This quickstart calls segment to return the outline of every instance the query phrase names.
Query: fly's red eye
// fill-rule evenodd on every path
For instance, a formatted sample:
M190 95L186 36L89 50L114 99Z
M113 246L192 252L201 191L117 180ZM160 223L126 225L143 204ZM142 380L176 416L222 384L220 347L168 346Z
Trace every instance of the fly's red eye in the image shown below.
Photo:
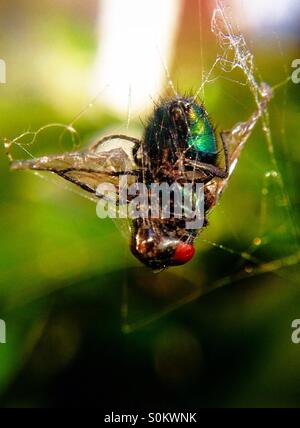
M193 245L182 242L180 242L177 246L174 254L173 259L174 264L179 265L184 264L191 260L194 255L195 251L195 249Z

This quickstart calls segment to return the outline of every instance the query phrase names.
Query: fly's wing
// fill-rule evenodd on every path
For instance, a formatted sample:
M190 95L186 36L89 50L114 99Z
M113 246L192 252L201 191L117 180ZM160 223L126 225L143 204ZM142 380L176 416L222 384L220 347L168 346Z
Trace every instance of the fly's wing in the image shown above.
M79 186L83 189L91 193L96 194L97 188L101 183L110 183L118 187L119 179L119 175L127 175L129 184L135 181L135 175L138 169L134 161L132 152L135 143L120 138L108 139L102 144L94 145L85 152L73 152L56 155L45 156L22 161L13 161L10 167L14 170L22 170L27 169L52 172L69 181Z
M206 187L215 197L215 204L217 203L227 184L237 164L240 154L251 134L253 129L261 116L266 112L267 105L272 96L272 89L264 82L261 89L262 99L258 105L257 110L251 115L247 121L238 123L229 131L224 131L221 133L221 137L229 153L229 173L227 178L222 180L216 179L209 183Z

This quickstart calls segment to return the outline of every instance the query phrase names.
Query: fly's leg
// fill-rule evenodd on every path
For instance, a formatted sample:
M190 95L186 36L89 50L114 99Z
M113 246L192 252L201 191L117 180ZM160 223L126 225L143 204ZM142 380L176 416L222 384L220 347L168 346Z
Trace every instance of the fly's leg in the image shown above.
M226 153L225 157L226 159L227 156L225 169L222 169L212 164L191 160L185 160L185 164L189 166L193 167L194 171L197 172L201 173L203 175L203 179L199 181L201 181L206 182L211 180L216 177L219 178L223 179L227 178L228 174L228 158Z
M222 148L224 155L224 169L221 168L209 163L205 163L198 161L186 161L193 167L195 171L205 173L203 182L207 182L216 177L218 178L225 179L229 176L229 152L227 143L221 132L220 136L222 144Z
M224 139L222 134L220 135L221 139L224 156L225 168L224 173L226 174L225 177L225 178L228 177L229 173L229 151L227 143L225 139Z
M136 139L136 138L121 134L115 134L113 135L105 136L98 141L89 148L89 151L91 151L95 152L99 146L107 141L109 141L115 139L120 139L132 142L134 145L134 150L139 147L141 143L140 140Z

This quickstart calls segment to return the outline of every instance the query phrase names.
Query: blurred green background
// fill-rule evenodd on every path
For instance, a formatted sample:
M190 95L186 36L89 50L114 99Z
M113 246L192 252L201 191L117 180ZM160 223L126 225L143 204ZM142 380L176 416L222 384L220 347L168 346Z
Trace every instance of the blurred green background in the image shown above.
M210 225L197 240L197 253L191 263L156 275L141 266L131 255L126 240L111 220L98 220L93 203L68 191L61 184L54 184L26 172L10 172L8 159L2 144L0 150L1 197L0 318L6 321L8 343L0 345L0 403L1 407L94 406L113 409L126 406L141 410L160 406L168 408L275 406L274 407L300 406L300 346L291 342L291 322L300 317L299 254L298 239L300 160L299 131L299 86L290 82L276 90L270 106L270 120L275 156L283 181L285 197L281 194L279 178L267 176L274 168L261 127L257 126L246 146L233 177L219 205L210 216ZM95 27L96 1L10 2L1 0L0 5L1 56L7 63L7 84L0 84L0 137L12 139L28 129L35 130L49 123L68 123L90 102L84 84L90 72L98 42ZM208 70L216 57L217 49L214 37L210 32L211 2L202 2L202 33L200 42L198 1L184 2L170 74L182 92L198 88L203 68ZM254 34L249 31L247 37L262 79L273 86L285 80L290 73L292 60L299 57L299 35L282 33ZM247 88L221 78L205 87L205 104L219 130L229 128L238 121L245 120L255 107ZM84 144L104 128L117 129L126 123L126 117L120 117L105 107L105 102L92 108L75 124ZM61 130L49 130L41 135L33 152L46 153L71 149L67 138L57 143ZM142 123L137 117L131 124L142 135ZM259 260L256 264L247 260L250 253ZM21 157L25 154L18 151L15 156ZM232 78L241 79L237 72Z

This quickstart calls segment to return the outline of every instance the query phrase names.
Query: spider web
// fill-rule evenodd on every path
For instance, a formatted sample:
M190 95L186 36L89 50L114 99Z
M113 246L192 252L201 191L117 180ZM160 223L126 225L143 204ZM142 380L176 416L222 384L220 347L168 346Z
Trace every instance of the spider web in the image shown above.
M298 228L293 216L293 210L275 154L268 107L261 116L261 125L270 160L270 169L264 172L263 182L261 192L259 223L257 229L258 234L253 239L249 247L242 252L234 250L213 242L211 244L225 251L236 253L243 259L253 261L256 266L251 268L247 267L235 276L229 276L222 279L214 285L217 287L249 275L256 275L268 272L275 272L284 266L288 266L299 263ZM262 92L264 88L256 77L258 74L255 68L254 57L248 47L244 36L239 29L237 24L233 25L229 10L225 8L224 3L218 1L212 17L211 28L216 37L220 49L220 53L201 86L200 91L208 83L215 80L212 76L215 68L219 67L224 77L237 69L241 70L244 80L236 81L236 83L247 87L252 95L258 109L260 108ZM282 218L285 223L284 231L290 230L289 236L294 253L266 262L252 256L258 247L264 243L270 245L272 240L272 234L266 228L266 216L272 216L272 207L268 198L274 193L270 191L272 187L277 189L277 197L271 202L274 209L280 208L283 212ZM282 86L286 85L290 78L289 76L283 81L272 88L276 98L276 90Z
M269 111L267 107L262 114L260 122L269 159L269 168L263 172L261 192L259 196L260 204L256 234L249 240L249 244L243 249L237 248L217 242L209 238L211 225L197 238L199 242L234 257L235 263L233 267L233 272L212 281L209 285L205 284L199 287L191 287L185 295L179 298L174 298L172 303L166 306L159 311L141 319L129 322L128 304L124 305L123 311L124 321L124 331L131 332L143 327L181 306L191 302L201 296L217 289L243 280L248 278L270 273L287 279L293 282L296 278L286 269L298 264L300 260L300 255L298 243L298 228L293 216L293 210L278 163L275 153ZM230 9L222 1L217 1L211 20L211 30L216 38L219 52L215 61L207 73L202 70L202 84L195 94L195 99L200 95L205 101L205 92L207 85L215 83L218 79L224 79L246 88L258 111L263 108L264 97L270 88L261 79L255 65L254 56L249 49L245 38L237 24L233 22ZM281 87L285 87L291 77L287 76L283 81L277 84L271 89L275 98L277 92ZM170 73L166 70L167 80L174 93L174 85L170 77ZM187 283L188 271L184 270L181 281ZM240 123L231 130L232 134L240 132ZM269 255L265 248L278 248L280 249ZM247 128L253 128L254 124L250 120L243 125ZM232 233L234 234L234 219L229 215ZM204 51L201 43L201 63L203 64ZM157 281L159 289L163 287L162 281ZM284 136L284 123L280 132ZM172 276L168 282L166 277L165 282L172 283ZM192 283L196 284L197 279L193 278ZM270 221L273 215L276 221ZM150 281L152 289L154 279ZM160 289L157 295L163 295ZM178 296L178 289L173 293ZM220 211L220 206L215 209ZM208 235L207 239L202 235ZM126 291L126 301L128 296Z
M131 332L156 320L177 308L203 295L216 289L250 277L271 273L294 281L293 275L286 269L299 263L300 255L298 243L298 229L293 217L293 211L275 153L269 112L266 108L261 117L260 122L264 137L264 143L268 152L270 167L263 171L262 186L259 196L260 206L255 236L251 237L247 246L243 249L217 241L210 237L210 225L197 241L207 247L235 257L235 264L231 272L211 281L209 285L200 283L195 276L191 275L191 287L185 287L184 293L176 288L166 291L165 284L169 284L175 277L177 282L185 282L190 270L186 266L178 273L154 275L147 270L137 269L133 272L126 273L122 311L124 332ZM202 84L195 94L195 98L201 95L204 100L207 87L220 79L224 79L247 89L257 111L262 107L262 99L267 86L263 85L255 66L254 56L249 49L244 36L230 15L230 10L221 2L217 2L211 19L211 29L216 38L218 49L218 54L210 69L202 72ZM69 133L74 147L81 144L80 134L75 128L75 123L95 104L95 99L68 124L49 124L35 131L27 131L11 141L6 141L6 149L12 161L11 148L16 145L32 157L31 148L42 133L50 128L57 128L62 130L59 138L63 139ZM130 310L130 289L126 286L133 276L137 283L149 282L155 297L164 296L158 309L154 311L151 305L150 315ZM55 180L36 172L39 176L75 192L95 202L94 198L67 185L63 185L61 180ZM273 87L274 97L279 89L287 84L289 77ZM232 234L236 234L234 220L229 214L228 220ZM174 85L166 66L164 65L169 85L174 89ZM274 211L279 212L274 223L269 221ZM130 108L128 108L127 128L134 118L130 117ZM138 307L139 297L134 296L134 306ZM277 249L268 254L266 248ZM288 238L283 240L282 235L288 233ZM222 211L222 204L214 210ZM204 50L201 43L201 54L203 58ZM288 240L290 245L282 247Z

